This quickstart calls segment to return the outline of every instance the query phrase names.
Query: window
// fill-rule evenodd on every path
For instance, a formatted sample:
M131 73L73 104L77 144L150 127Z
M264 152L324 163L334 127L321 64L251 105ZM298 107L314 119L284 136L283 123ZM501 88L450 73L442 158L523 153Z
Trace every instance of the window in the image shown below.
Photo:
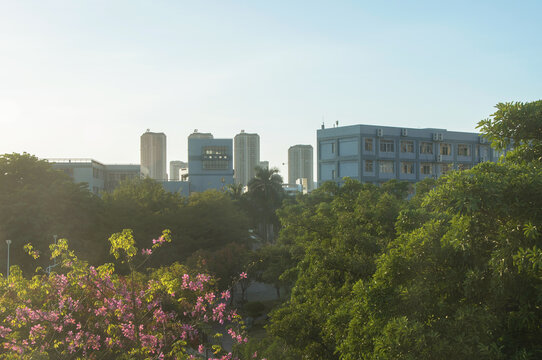
M451 164L441 164L440 167L440 171L442 175L444 175L448 173L448 172L452 170Z
M394 152L394 141L392 140L381 140L380 143L380 152Z
M420 147L420 154L433 154L433 143L429 142L421 142Z
M331 177L333 180L336 176L335 175L335 170L331 170Z
M335 158L335 145L334 141L322 141L320 144L320 154L322 159L331 159Z
M229 168L229 162L228 147L224 146L209 146L202 149L202 161L203 169L208 170L223 170Z
M374 171L373 166L373 161L371 160L365 160L365 164L364 171L368 173L372 173Z
M421 174L426 175L431 175L432 173L432 164L430 163L421 163Z
M394 172L394 162L392 161L380 161L379 163L379 167L380 173L384 173L393 174Z
M414 163L410 162L401 162L401 173L404 174L414 174Z
M412 141L407 140L403 140L400 142L401 152L404 153L413 153L414 151L414 142Z
M470 156L471 152L471 148L470 145L464 144L458 144L457 147L457 155L460 156Z
M371 138L366 138L365 141L365 145L364 147L365 151L372 152L373 152L373 139Z
M440 145L440 155L444 155L446 156L451 155L451 145L449 144L444 144L444 143Z
M358 149L358 141L357 139L353 139L349 138L351 139L340 139L339 142L339 155L342 156L346 156L357 155L359 150Z
M341 161L339 164L339 177L342 178L346 177L357 178L359 175L359 165L358 161Z

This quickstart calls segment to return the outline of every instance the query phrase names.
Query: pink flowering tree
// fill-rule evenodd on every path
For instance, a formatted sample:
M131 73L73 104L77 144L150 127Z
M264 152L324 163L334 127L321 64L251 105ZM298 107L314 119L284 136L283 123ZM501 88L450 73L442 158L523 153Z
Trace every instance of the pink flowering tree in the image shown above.
M39 269L34 277L26 279L17 267L12 267L9 280L0 277L0 358L5 359L227 359L234 359L233 355L221 348L222 336L230 336L234 344L247 342L240 317L226 306L230 293L226 291L221 293L214 292L214 280L206 274L192 274L183 266L178 264L142 272L141 268L156 249L171 241L167 230L146 249L138 251L130 229L110 236L111 254L130 269L127 275L119 275L111 263L95 267L79 260L69 248L66 239L51 246L52 256L61 266L49 274L45 274ZM37 257L31 246L27 246L27 252Z

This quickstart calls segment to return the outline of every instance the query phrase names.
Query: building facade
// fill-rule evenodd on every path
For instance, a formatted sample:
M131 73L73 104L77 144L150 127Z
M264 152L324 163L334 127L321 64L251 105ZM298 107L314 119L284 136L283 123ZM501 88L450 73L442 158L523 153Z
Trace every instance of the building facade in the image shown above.
M225 191L227 186L233 183L233 143L232 139L215 139L211 137L202 137L196 133L188 136L188 180L190 184L190 192L201 192L210 189L215 189L221 191Z
M148 130L140 137L140 150L141 170L142 176L157 180L167 180L166 137L165 133L155 133Z
M234 176L236 184L241 184L245 187L248 183L255 175L255 168L260 165L260 138L258 134L253 134L245 133L243 129L241 132L234 137Z
M329 180L341 182L346 176L360 181L378 184L393 179L415 182L428 177L436 178L454 169L468 169L481 162L498 160L500 154L493 149L485 138L476 133L458 132L430 128L424 129L403 128L368 125L353 125L317 130L317 150L318 186Z
M111 192L123 181L131 179L137 179L141 177L140 165L134 164L119 164L107 165L92 159L70 158L64 159L47 159L54 169L63 171L72 178L75 183L86 183L90 191L97 195L104 191Z
M296 145L288 148L288 183L292 185L297 183L299 179L305 179L306 187L308 191L312 191L313 183L313 147L310 145ZM302 184L303 180L301 180Z
M170 180L175 181L176 181L180 180L182 175L185 170L187 173L188 164L187 162L181 161L170 161L170 170L169 177L170 175Z

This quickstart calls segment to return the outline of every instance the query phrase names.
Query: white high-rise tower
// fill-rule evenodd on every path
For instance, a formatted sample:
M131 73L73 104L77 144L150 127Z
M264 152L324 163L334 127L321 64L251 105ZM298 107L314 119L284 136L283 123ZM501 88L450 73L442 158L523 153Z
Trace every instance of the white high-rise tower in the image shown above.
M246 133L241 129L241 133L236 135L234 139L234 171L235 183L238 184L247 185L250 180L255 176L255 168L260 165L260 139L258 134L252 134Z
M144 177L148 177L157 180L167 180L166 142L166 135L163 133L155 133L148 130L141 136L140 141L141 150L140 154L141 166L141 172Z
M297 179L307 179L307 183L308 191L312 191L313 187L313 147L310 145L296 145L289 148L288 153L288 183L291 185L296 184Z

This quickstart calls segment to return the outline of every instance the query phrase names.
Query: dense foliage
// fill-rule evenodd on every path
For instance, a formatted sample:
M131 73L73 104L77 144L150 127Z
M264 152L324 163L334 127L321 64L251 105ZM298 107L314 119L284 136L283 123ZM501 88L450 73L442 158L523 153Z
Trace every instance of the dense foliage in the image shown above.
M122 229L106 232L103 225L105 214L102 202L89 192L85 184L74 184L72 180L62 172L53 170L49 164L27 154L5 154L0 157L0 233L1 245L5 246L4 239L12 239L11 252L11 263L20 265L25 272L31 272L35 266L25 254L23 248L24 244L32 241L37 251L46 252L50 244L54 242L54 235L72 239L72 248L79 253L85 254L85 258L97 263L107 257L107 243L102 239L107 239L107 235ZM3 270L6 266L6 256L1 256L0 261ZM45 258L41 265L45 267L47 263Z
M479 125L499 150L508 150L506 161L499 163L481 163L471 170L452 172L435 182L430 180L418 183L414 197L407 198L407 188L396 182L387 183L379 188L349 180L341 188L329 182L308 196L300 196L294 204L286 205L279 213L283 228L274 251L287 251L289 255L270 275L284 284L291 284L291 295L271 313L266 338L250 346L272 359L542 359L542 245L542 168L540 146L542 123L541 100L533 103L499 104L491 119L481 121Z
M91 264L99 265L112 260L108 252L107 235L128 228L132 229L136 244L141 247L145 241L166 227L171 230L172 243L167 251L159 251L150 261L150 265L163 265L186 259L198 250L216 251L232 243L244 248L248 248L248 218L244 210L226 193L211 191L193 194L188 198L168 192L158 183L150 179L133 180L124 182L110 194L103 194L102 199L89 192L86 184L75 184L64 172L53 170L50 164L27 154L6 154L0 156L0 238L12 240L10 262L19 265L25 274L31 274L35 266L24 253L23 245L30 241L38 252L45 253L55 236L70 239L72 249ZM40 265L44 268L51 263L47 258L40 258ZM5 269L6 257L0 257L0 264ZM230 278L234 274L224 274Z

